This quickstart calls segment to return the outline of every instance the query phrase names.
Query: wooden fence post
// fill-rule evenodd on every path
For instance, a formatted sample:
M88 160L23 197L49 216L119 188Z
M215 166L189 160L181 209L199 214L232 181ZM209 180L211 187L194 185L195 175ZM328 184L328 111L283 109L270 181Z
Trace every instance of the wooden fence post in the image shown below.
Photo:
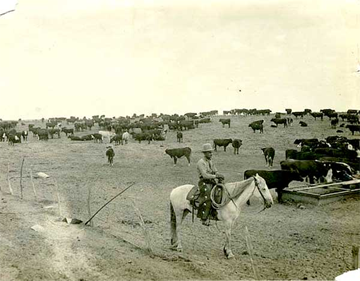
M355 270L359 268L360 266L360 254L359 256L360 247L358 246L352 246L353 265L353 269Z
M23 168L25 157L23 157L23 158L20 171L20 198L23 199L23 193L22 178Z
M30 177L31 181L34 194L35 200L36 202L37 200L37 194L33 179L32 169L30 169Z
M13 190L12 189L11 182L10 173L9 175L10 171L9 165L10 165L8 162L8 171L7 175L8 185L10 192L11 195L13 195Z

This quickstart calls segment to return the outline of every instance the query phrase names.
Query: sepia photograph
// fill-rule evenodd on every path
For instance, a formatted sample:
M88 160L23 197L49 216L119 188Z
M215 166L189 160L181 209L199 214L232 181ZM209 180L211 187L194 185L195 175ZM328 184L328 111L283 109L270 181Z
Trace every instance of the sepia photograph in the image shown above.
M14 281L213 280L320 280L345 281L360 280L360 0L173 0L0 0L0 281Z

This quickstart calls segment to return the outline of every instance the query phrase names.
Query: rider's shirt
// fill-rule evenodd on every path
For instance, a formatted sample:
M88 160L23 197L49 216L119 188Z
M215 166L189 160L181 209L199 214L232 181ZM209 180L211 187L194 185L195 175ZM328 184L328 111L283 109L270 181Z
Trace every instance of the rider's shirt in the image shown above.
M197 164L197 168L199 175L200 178L209 179L215 179L216 177L215 175L218 170L212 162L211 160L205 159L200 159Z

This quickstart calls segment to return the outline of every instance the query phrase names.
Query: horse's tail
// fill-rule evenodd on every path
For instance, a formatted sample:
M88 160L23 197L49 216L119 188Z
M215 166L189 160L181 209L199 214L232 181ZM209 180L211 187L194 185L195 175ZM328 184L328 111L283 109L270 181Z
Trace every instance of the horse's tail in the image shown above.
M175 240L174 242L176 235L176 215L172 204L170 201L170 216L171 232L171 245L172 245L177 242Z

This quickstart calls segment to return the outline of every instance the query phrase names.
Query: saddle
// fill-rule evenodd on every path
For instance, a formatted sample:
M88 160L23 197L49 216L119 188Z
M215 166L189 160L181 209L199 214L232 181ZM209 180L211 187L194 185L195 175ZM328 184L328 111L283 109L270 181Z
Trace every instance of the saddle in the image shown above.
M221 203L223 199L224 187L222 184L216 184L213 188L212 190L213 194L213 198L210 198L212 205L209 217L209 219L214 220L218 220L217 216L217 212L215 208L214 209L214 204L219 204ZM199 211L199 207L201 202L205 202L207 200L201 196L200 197L200 192L199 187L195 185L189 192L187 195L186 199L189 200L192 207L192 221L194 221L195 210ZM196 217L200 217L198 213Z

